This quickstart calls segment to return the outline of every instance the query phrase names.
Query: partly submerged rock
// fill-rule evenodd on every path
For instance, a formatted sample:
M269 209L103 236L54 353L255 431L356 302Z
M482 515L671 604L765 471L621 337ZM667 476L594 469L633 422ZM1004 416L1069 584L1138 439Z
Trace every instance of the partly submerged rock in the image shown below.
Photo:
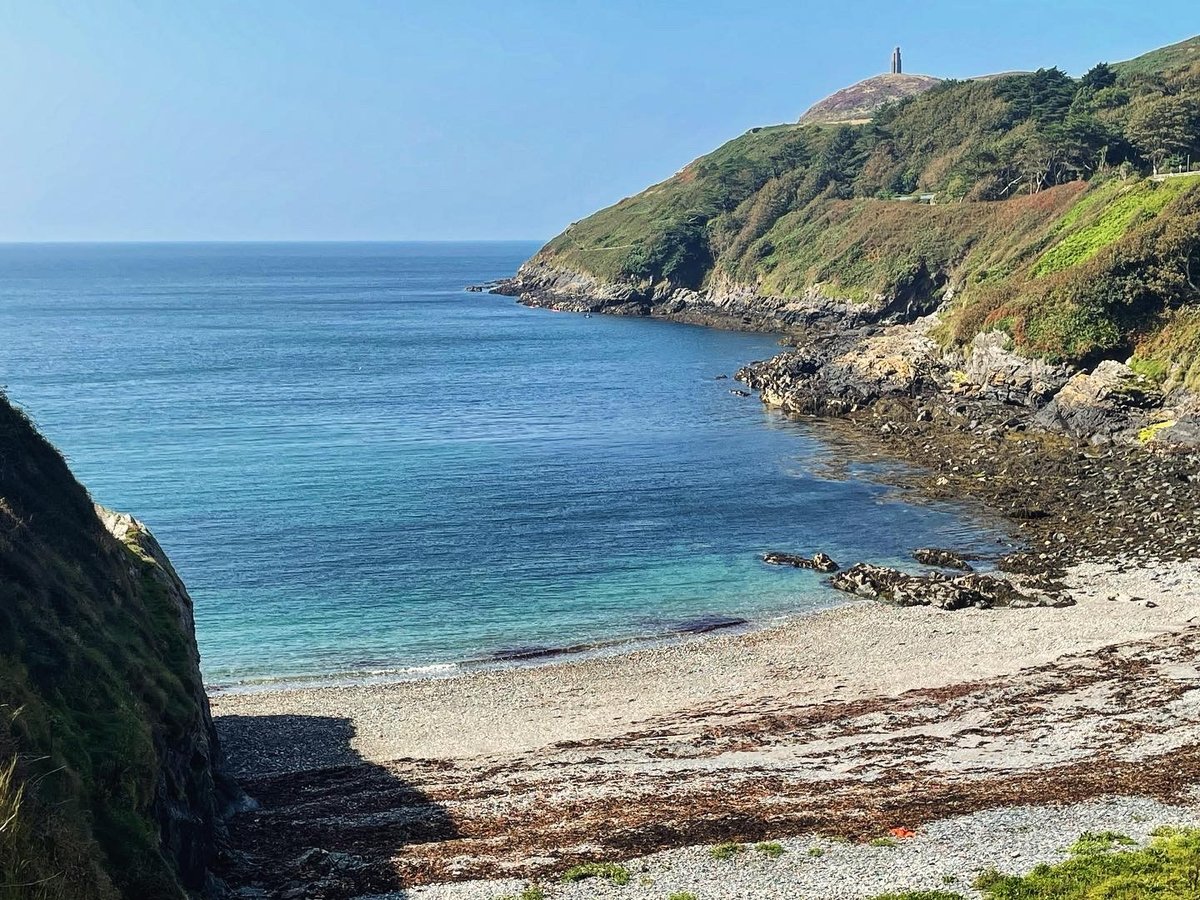
M776 552L768 552L763 555L762 560L767 564L814 570L825 573L838 572L839 566L832 558L823 552L817 552L811 557L805 557L791 554Z

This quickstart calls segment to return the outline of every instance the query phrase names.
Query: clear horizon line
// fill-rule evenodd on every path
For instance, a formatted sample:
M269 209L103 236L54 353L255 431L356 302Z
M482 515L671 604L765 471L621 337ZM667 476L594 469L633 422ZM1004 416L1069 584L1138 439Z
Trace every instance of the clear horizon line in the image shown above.
M546 243L547 238L471 238L399 239L383 238L358 239L318 238L294 239L236 239L217 238L213 239L75 239L53 240L16 240L0 239L0 246L68 245L157 244L347 244L443 244L466 243Z

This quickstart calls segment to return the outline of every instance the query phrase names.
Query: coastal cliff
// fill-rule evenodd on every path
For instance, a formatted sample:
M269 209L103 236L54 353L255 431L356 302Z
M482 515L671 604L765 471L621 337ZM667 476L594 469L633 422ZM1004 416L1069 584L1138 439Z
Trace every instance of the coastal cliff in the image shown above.
M208 869L224 839L223 817L241 798L236 785L222 773L220 751L200 673L190 597L151 532L132 517L98 509L59 454L7 400L0 399L0 749L0 881L32 898L179 898L220 892Z
M1194 445L1200 373L1200 173L1173 171L1200 154L1200 37L1125 62L1099 65L1077 80L1056 69L936 85L876 111L868 122L852 125L795 124L756 128L692 163L665 181L571 225L496 290L532 305L579 311L652 316L725 327L784 332L798 349L756 369L755 386L801 368L814 375L785 406L828 414L931 387L931 398L990 400L1014 408L1034 425L1088 441ZM922 376L896 379L867 371L882 339L889 364Z

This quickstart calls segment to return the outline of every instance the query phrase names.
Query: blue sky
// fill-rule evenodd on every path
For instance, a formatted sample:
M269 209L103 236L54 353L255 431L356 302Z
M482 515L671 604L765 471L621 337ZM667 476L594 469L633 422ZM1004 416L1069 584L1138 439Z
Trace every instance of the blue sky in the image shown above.
M808 105L841 86L886 69L893 44L903 45L906 70L953 77L1056 64L1076 74L1097 61L1123 59L1200 31L1193 2L1018 2L707 2L530 0L413 2L233 0L57 3L52 0L0 1L0 240L247 240L548 238L572 220L656 181L749 127L795 119Z

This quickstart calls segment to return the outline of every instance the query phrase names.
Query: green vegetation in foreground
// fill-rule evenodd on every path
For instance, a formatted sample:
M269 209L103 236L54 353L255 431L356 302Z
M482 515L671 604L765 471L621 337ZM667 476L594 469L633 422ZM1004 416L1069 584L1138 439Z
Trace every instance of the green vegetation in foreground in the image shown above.
M735 842L726 842L713 846L710 850L711 857L716 860L727 860L732 859L746 852L745 845Z
M691 892L675 892L670 894L668 900L698 900L697 895Z
M1053 68L980 81L949 81L879 111L869 123L851 126L780 125L752 130L688 165L669 179L574 224L539 251L538 262L628 286L651 305L677 288L720 290L733 287L788 299L817 294L913 315L936 307L954 290L939 336L948 346L967 346L981 331L1004 330L1016 352L1079 365L1132 356L1167 368L1162 384L1200 386L1200 355L1189 317L1200 310L1200 176L1153 181L1149 176L1200 159L1200 37L1112 66L1100 64L1078 79ZM934 205L904 200L918 194L935 194Z
M572 883L594 878L599 878L607 880L616 885L624 885L629 883L631 875L628 869L622 865L614 863L601 863L594 862L577 865L567 870L562 876L563 882Z
M524 889L519 895L502 898L502 900L546 900L546 894L544 889L539 885L535 884L531 884Z
M775 859L783 856L786 852L785 848L778 842L761 842L754 845L755 850L770 859Z
M1097 834L1085 833L1071 846L1069 859L1054 865L1039 865L1025 876L1005 875L996 872L987 872L979 876L974 885L989 900L1180 900L1195 900L1200 894L1200 829L1158 829L1149 846L1139 847L1127 836L1112 832ZM881 895L874 900L962 900L962 895L937 891L917 891Z
M983 874L975 884L989 900L1075 900L1141 898L1158 898L1162 900L1191 900L1200 895L1200 830L1167 828L1158 830L1148 847L1127 849L1132 841L1125 836L1111 833L1096 835L1085 834L1071 849L1071 857L1060 864L1038 866L1026 876L1009 876L992 873Z

